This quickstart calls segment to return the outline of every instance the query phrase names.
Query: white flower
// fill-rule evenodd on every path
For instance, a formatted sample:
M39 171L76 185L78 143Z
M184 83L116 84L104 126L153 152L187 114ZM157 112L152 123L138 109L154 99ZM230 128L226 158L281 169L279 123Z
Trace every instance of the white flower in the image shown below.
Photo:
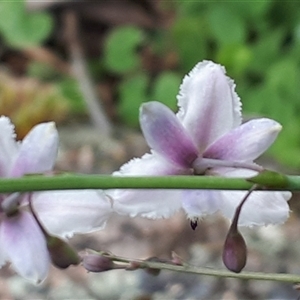
M40 282L46 278L50 264L50 259L46 243L46 239L43 232L28 206L29 200L37 216L44 228L49 234L62 237L71 236L74 232L83 233L103 227L111 211L110 201L104 193L92 190L78 191L61 191L45 192L4 195L0 195L0 267L8 261L20 275L35 282ZM43 173L52 170L56 158L58 145L58 134L53 122L39 124L31 130L21 143L15 142L15 135L13 126L8 118L0 117L0 177L20 177L26 174L35 173Z
M252 162L259 156L273 143L281 129L281 125L275 121L265 118L253 120L241 125L241 105L240 100L234 90L235 86L232 80L225 75L225 69L221 66L209 61L203 61L195 66L193 70L185 77L179 91L178 99L179 111L176 115L164 105L158 102L151 102L143 104L140 111L140 124L146 140L151 149L151 154L146 154L140 159L134 159L121 167L120 171L114 173L115 176L146 176L179 175L188 174L243 177L256 175L263 168ZM187 213L188 217L192 219L220 211L227 217L232 218L235 210L245 193L240 191L176 190L113 190L109 192L114 200L114 208L119 214L139 215L151 218L169 217L173 213L182 207ZM289 208L286 201L292 196L290 192L261 192L257 191L252 193L244 206L239 219L239 225L250 226L284 222L288 216Z

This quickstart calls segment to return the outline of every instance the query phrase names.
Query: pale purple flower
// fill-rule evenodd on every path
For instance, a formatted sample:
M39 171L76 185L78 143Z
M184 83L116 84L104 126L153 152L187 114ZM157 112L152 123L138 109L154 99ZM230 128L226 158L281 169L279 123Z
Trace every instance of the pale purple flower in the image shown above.
M139 175L144 176L180 175L187 174L245 177L256 175L262 168L252 161L259 156L273 143L281 129L281 125L273 120L264 118L252 120L241 125L241 104L233 81L225 75L225 68L208 60L197 64L194 68L184 79L179 92L178 98L179 111L176 115L164 105L158 102L150 102L143 104L140 110L140 124L146 140L151 150L151 154L145 154L141 159L134 159L121 167L120 171L114 173L115 176ZM111 190L110 194L114 200L114 208L119 214L139 215L152 218L168 217L181 208L185 210L189 218L193 219L220 211L228 218L232 218L235 210L245 193L241 191L179 190ZM261 192L257 191L252 193L244 206L239 219L239 225L253 226L284 222L290 213L287 201L292 194L288 192Z
M40 282L46 278L50 264L50 259L46 244L46 239L42 229L34 217L28 204L30 200L35 213L43 227L49 234L58 236L63 238L68 237L75 233L83 233L103 227L111 211L111 205L108 198L104 193L92 190L78 191L61 191L0 195L0 267L9 262L20 275L34 282ZM26 174L51 172L56 158L58 146L58 134L53 122L36 125L21 142L16 142L13 126L8 118L0 117L0 177L20 177Z

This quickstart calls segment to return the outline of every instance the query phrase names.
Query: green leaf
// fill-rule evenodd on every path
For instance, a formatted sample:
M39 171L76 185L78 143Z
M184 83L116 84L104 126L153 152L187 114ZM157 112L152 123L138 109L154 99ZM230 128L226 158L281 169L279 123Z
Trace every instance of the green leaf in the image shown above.
M49 14L45 13L30 13L25 10L25 5L24 1L8 1L0 3L0 31L6 41L9 45L14 47L21 48L33 46L37 46L47 38L51 31L53 26L53 21Z
M27 75L30 77L34 77L44 81L50 81L52 80L59 75L59 72L51 65L43 63L36 61L32 61L28 66L27 71Z
M225 66L229 73L233 78L237 78L243 75L245 71L246 71L252 60L253 56L250 48L243 44L227 44L221 46L218 51L216 56L219 63Z
M120 101L118 107L118 111L121 118L123 120L129 125L134 127L138 127L139 121L139 108L142 103L148 101L147 94L146 95L148 85L149 83L149 79L147 75L142 73L143 74L136 74L136 75L124 80L121 84L119 88Z
M63 95L67 98L71 105L72 111L75 113L81 114L85 112L86 112L86 108L85 103L77 82L74 78L66 77L57 84L59 89Z
M142 31L136 27L130 26L125 27L120 27L112 31L109 35L105 43L104 52L104 61L107 68L111 71L122 74L134 70L140 66L140 59L137 53L138 46L142 43L144 39L144 35Z
M167 71L162 73L156 78L153 88L152 97L151 95L151 100L154 100L162 102L170 108L174 110L176 110L177 106L177 102L176 97L178 93L180 84L181 82L181 78L178 74L171 72Z

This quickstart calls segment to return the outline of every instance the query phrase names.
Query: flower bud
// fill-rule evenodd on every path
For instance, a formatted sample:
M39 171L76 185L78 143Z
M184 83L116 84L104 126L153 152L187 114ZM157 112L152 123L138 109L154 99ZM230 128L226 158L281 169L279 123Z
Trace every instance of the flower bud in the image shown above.
M105 256L103 256L99 254L88 254L83 256L83 265L86 270L90 272L102 272L114 269L114 265L113 261L109 258Z
M71 265L77 265L80 263L80 259L78 255L74 249L72 247L62 240L56 237L51 236L47 235L46 238L47 242L47 246L53 265L59 268L64 269L70 266Z
M242 271L246 264L247 258L247 247L244 239L238 229L238 222L241 212L243 206L251 194L257 187L255 184L248 192L237 207L235 213L224 244L222 258L225 265L229 270L238 273Z
M243 237L238 230L236 226L231 226L231 227L227 235L223 250L222 259L223 257L223 262L228 269L233 272L238 273L245 267L247 258L247 249L245 241Z

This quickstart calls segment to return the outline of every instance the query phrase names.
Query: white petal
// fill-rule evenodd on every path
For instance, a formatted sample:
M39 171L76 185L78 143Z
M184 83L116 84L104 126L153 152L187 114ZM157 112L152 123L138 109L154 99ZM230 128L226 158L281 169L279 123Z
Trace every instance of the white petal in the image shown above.
M183 193L183 197L182 206L185 211L190 219L197 217L201 217L212 214L218 211L222 206L222 200L220 196L218 191L210 190L185 190Z
M0 118L0 177L6 177L8 176L13 164L17 154L19 144L15 141L16 135L14 131L14 127L11 123L9 118L2 116Z
M112 198L114 202L114 210L120 214L130 215L132 217L139 215L144 217L153 218L166 218L170 216L180 209L182 196L181 191L173 190L148 190L126 189L115 189L115 190L106 191ZM146 154L140 159L134 159L121 167L120 171L114 173L115 176L139 176L146 175L144 176L176 175L191 174L191 171L183 168L180 168L167 161L157 153L153 152L152 154Z
M47 277L50 261L47 248L45 238L39 227L31 214L27 212L22 212L15 216L5 218L2 222L0 229L0 239L2 247L4 248L15 270L23 277L36 283L43 281Z
M239 221L239 226L251 226L255 225L259 226L271 224L280 224L286 221L289 215L289 207L287 201L291 196L291 192L283 192L261 191L254 191L246 201L242 209ZM235 212L236 208L242 200L246 193L247 192L235 191L222 191L223 202L223 206L221 209L222 213L231 220Z
M86 233L101 229L105 226L106 222L112 211L110 200L102 191L90 190L71 190L67 191L57 191L34 193L32 199L32 205L40 221L45 227L49 233L55 235L63 237L69 237L76 233Z
M190 167L192 162L198 157L198 151L191 137L170 109L161 103L153 101L143 104L140 109L140 124L145 138L149 146L160 154L166 159L183 167Z
M257 173L259 172L252 170L248 169L234 168L230 168L220 167L218 168L213 168L204 173L207 175L214 176L237 177L244 178L246 178L253 177L259 174ZM260 166L258 165L253 163L254 166Z
M154 151L152 153L143 155L142 158L135 158L131 160L127 163L122 166L119 171L113 173L113 175L118 176L138 176L142 175L149 176L177 175L191 174L192 172L191 170L177 166L168 161L163 157Z
M219 139L206 150L203 156L209 158L238 161L252 161L266 151L275 140L282 127L279 123L273 120L263 118L261 119L252 120L234 129Z
M57 154L58 146L58 135L57 131L53 122L43 123L35 126L27 135L22 142L19 152L10 176L17 177L30 173L41 173L49 171L53 168Z
M178 113L178 118L193 138L201 153L212 143L224 134L241 123L241 106L240 99L235 92L235 85L233 81L225 75L225 69L221 66L210 61L204 61L197 64L193 69L184 79L177 97L180 110Z
M175 213L181 208L181 204L182 194L180 190L128 190L114 190L113 192L109 192L114 200L114 211L122 215L128 215L131 217L140 216L152 219L167 218L171 216Z

